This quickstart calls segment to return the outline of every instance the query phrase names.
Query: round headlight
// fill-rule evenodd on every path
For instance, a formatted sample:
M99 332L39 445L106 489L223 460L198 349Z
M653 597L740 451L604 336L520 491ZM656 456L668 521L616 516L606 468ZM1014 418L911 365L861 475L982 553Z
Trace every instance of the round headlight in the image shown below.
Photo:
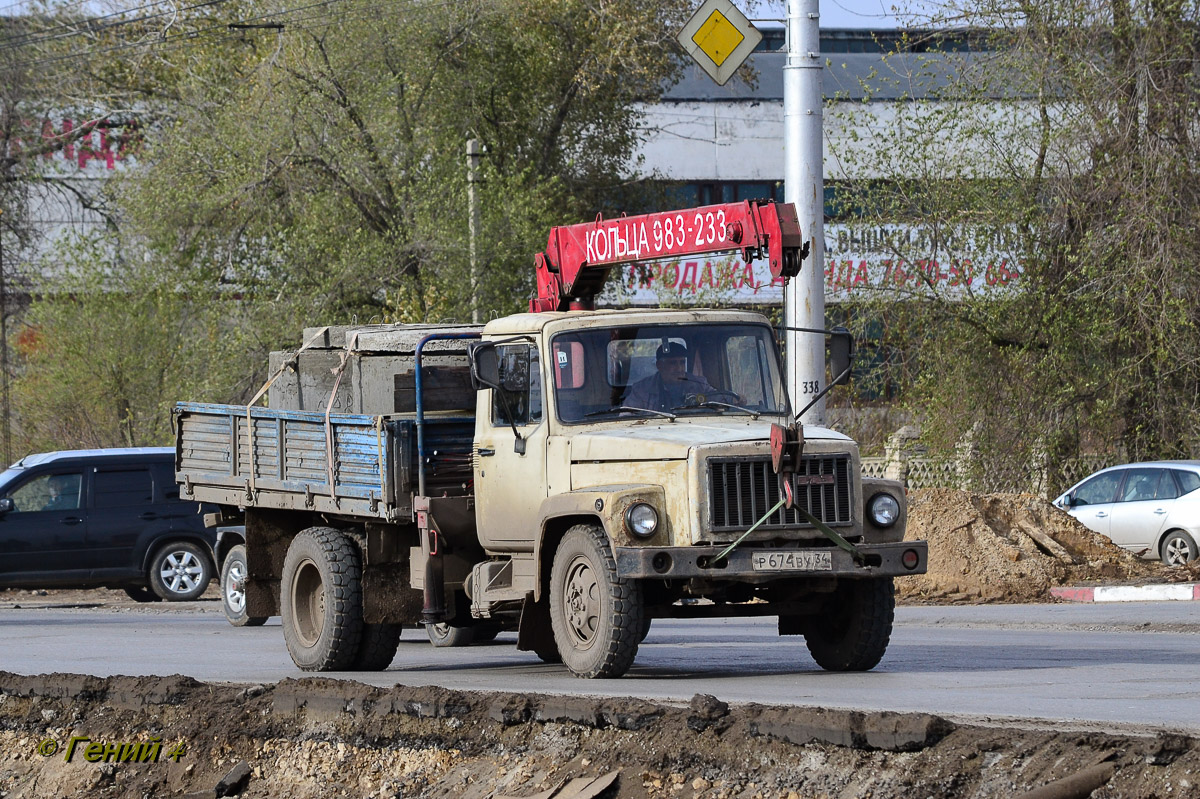
M899 503L894 497L888 494L880 493L872 497L868 504L868 512L874 524L879 527L889 527L897 521L900 511Z
M649 538L656 532L658 524L658 513L651 505L644 503L635 503L629 507L625 513L625 520L626 526L630 533L641 538Z

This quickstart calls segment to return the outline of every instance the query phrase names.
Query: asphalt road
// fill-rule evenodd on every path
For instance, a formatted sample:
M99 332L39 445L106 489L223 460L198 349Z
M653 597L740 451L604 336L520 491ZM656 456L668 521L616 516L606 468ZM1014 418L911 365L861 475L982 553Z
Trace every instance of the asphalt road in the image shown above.
M773 620L656 621L629 674L620 680L583 681L514 648L515 635L503 633L495 643L459 649L433 649L421 630L406 630L397 656L387 672L327 674L377 685L437 685L454 689L625 696L685 702L697 693L712 694L725 701L928 712L963 721L1047 720L1057 725L1104 729L1150 728L1200 732L1200 602L1142 602L1114 604L899 608L890 647L881 665L870 673L838 674L823 672L811 660L801 638L777 636ZM184 674L206 681L264 683L303 675L290 663L277 617L261 628L230 628L215 602L196 602L185 607L157 605L152 609L70 608L0 608L0 670L26 674L65 672L98 675Z

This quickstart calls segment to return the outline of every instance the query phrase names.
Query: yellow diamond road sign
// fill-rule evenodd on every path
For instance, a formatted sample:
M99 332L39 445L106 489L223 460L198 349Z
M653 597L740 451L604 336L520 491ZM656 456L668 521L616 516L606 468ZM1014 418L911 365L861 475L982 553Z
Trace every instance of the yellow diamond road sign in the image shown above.
M761 40L763 36L729 0L706 0L676 36L684 48L709 75L720 85L724 85Z

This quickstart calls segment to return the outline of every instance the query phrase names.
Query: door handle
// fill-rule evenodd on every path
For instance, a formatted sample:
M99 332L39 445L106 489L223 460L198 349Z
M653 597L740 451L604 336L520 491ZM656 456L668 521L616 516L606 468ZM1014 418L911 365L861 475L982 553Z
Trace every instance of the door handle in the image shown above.
M477 450L480 457L487 457L492 456L496 453L494 448L481 448Z
M1104 518L1108 516L1109 515L1105 512L1101 511L1094 515L1098 518Z
M73 526L82 522L82 519L78 517L67 517L63 519L62 518L61 523L65 525L69 525Z
M1163 509L1160 508L1153 511L1153 513L1157 515L1163 515L1167 513L1167 511Z
M147 512L140 515L139 518L143 520L154 520L159 518L157 514L152 512Z

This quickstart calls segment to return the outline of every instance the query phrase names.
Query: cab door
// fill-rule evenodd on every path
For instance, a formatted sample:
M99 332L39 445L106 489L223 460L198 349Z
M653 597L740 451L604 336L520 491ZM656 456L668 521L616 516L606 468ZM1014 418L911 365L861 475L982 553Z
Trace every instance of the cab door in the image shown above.
M479 391L474 465L477 530L479 538L485 549L492 551L525 552L533 550L541 506L547 494L546 464L547 426L544 416L543 383L538 349L531 342L498 345L501 385L508 381L525 384L523 390L486 389ZM523 440L518 446L517 433Z

